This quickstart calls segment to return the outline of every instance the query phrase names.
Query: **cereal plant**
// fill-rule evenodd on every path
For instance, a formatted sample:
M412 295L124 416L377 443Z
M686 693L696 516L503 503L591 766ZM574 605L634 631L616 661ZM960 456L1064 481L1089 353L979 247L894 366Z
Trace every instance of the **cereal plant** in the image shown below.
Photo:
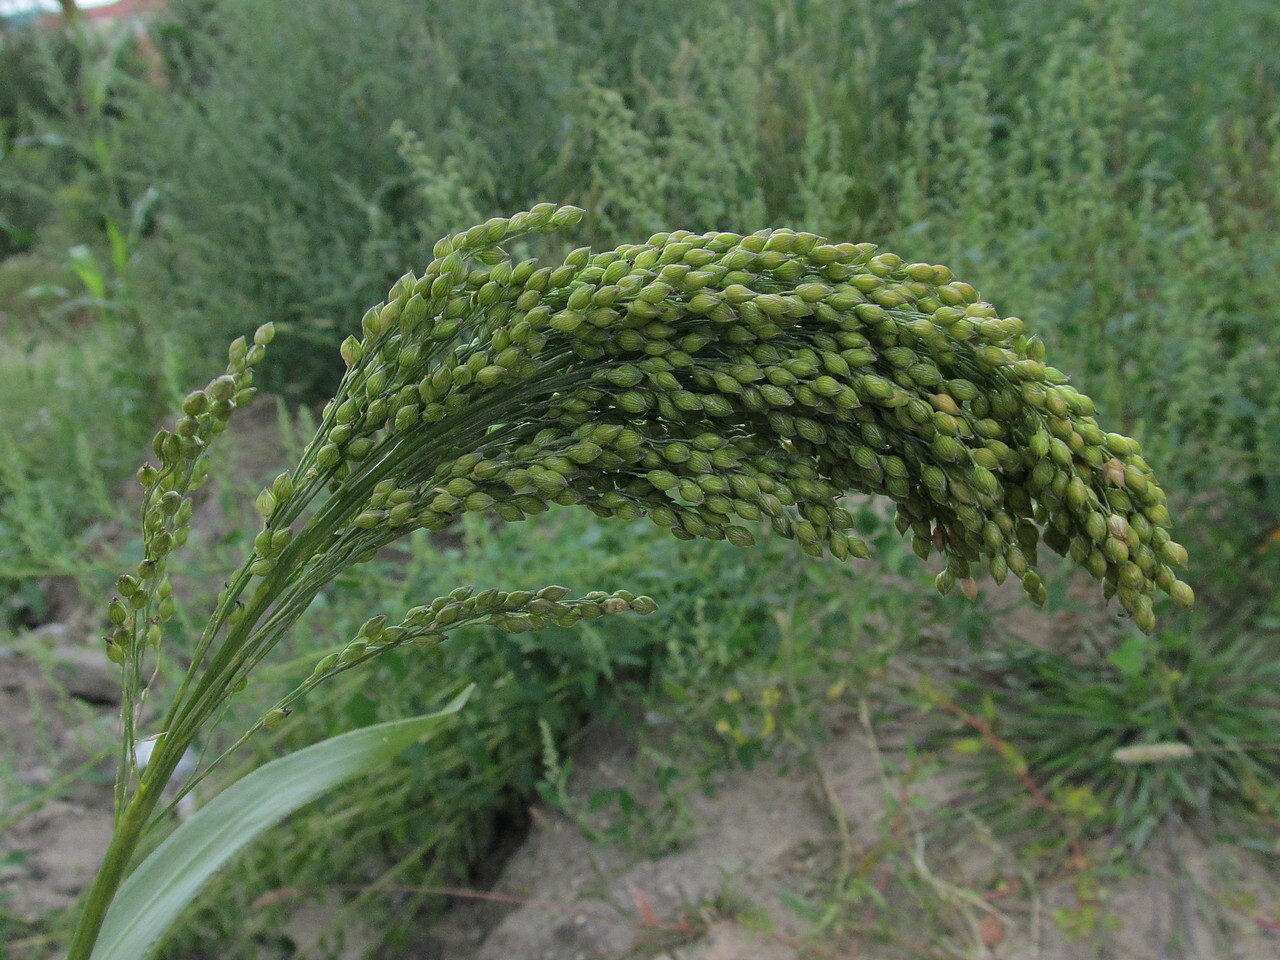
M187 823L126 881L126 873L179 761L325 585L413 530L441 531L469 511L515 522L560 505L582 505L601 517L648 518L680 539L722 539L744 547L766 526L814 556L868 557L842 498L851 492L887 496L917 553L946 559L936 586L972 595L984 569L1000 582L1013 573L1034 602L1046 599L1037 568L1039 543L1078 562L1150 632L1157 589L1190 604L1191 589L1175 577L1187 554L1170 536L1165 496L1133 441L1098 426L1091 401L1044 361L1044 346L941 266L907 262L870 244L839 243L781 228L751 234L670 232L608 251L574 250L557 266L511 261L502 245L577 224L581 209L541 204L442 239L422 276L404 275L340 348L347 370L300 462L260 492L255 503L264 521L249 559L229 577L158 728L148 765L139 770L134 757L148 672L164 649L164 625L174 612L167 564L186 539L195 490L208 476L207 447L253 394L253 373L274 333L269 326L232 344L227 372L186 397L177 423L154 438L155 463L141 467L144 560L117 582L105 652L122 670L124 705L114 836L75 932L69 958L140 956L153 947L180 903L166 899L156 858L209 867L326 786L315 770L345 749L327 785L358 772L420 726L325 742L333 750L280 760L269 802L235 787ZM380 613L244 734L280 724L315 685L395 648L440 646L457 627L481 621L515 633L655 607L654 600L622 590L570 599L562 586L534 592L460 589L391 618ZM225 848L182 846L178 837L216 808ZM244 804L239 836L228 803ZM216 759L182 785L185 793L217 763ZM291 777L311 777L289 800Z

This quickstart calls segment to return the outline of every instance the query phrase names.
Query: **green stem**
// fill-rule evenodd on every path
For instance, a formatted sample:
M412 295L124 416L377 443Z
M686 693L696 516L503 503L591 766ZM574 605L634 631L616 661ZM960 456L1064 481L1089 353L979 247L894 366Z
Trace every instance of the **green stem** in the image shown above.
M66 960L87 960L97 941L102 924L140 842L150 824L151 816L161 798L163 790L190 744L191 737L181 738L166 734L160 741L140 780L138 787L113 831L112 838L102 864L85 898L83 911L76 927Z
M66 960L88 960L98 939L103 922L123 880L128 866L142 837L148 820L161 794L161 789L168 775L167 771L163 780L146 777L116 826L102 864L88 892L70 944Z

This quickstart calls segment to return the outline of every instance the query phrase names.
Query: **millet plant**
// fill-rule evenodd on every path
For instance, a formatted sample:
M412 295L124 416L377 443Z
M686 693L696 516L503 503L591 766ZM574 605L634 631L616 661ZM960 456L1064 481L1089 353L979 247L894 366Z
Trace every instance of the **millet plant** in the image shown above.
M577 248L555 267L511 260L502 245L577 224L579 209L543 204L442 239L422 276L404 275L340 348L347 370L300 462L257 495L264 524L249 559L228 579L157 730L162 731L144 770L133 759L148 662L157 655L174 606L166 566L186 538L194 490L207 478L209 444L253 393L252 375L273 335L269 326L231 345L228 371L183 400L181 418L154 438L155 464L140 469L145 557L109 604L108 656L123 668L124 720L113 839L73 937L70 960L89 958L109 907L182 755L325 586L345 570L414 529L443 530L468 511L519 521L556 505L582 505L602 517L648 518L680 539L724 539L745 547L765 524L813 556L868 557L841 499L851 493L887 495L919 555L945 557L937 588L973 593L983 568L1001 582L1012 572L1037 604L1046 598L1037 567L1039 542L1081 564L1150 632L1157 588L1188 604L1192 590L1174 576L1187 554L1170 536L1165 497L1133 440L1100 429L1091 402L1045 361L1043 345L1015 318L1003 318L946 268L783 228L750 234L669 232L600 253ZM315 685L399 646L440 644L457 626L482 621L515 632L655 607L654 600L622 590L569 600L564 587L536 591L459 590L391 619L377 615L257 724L273 726Z

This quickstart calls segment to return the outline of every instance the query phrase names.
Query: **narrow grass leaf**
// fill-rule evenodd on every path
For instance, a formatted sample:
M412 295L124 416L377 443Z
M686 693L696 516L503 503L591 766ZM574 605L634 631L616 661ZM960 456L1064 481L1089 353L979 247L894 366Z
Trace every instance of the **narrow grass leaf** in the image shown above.
M469 687L439 712L364 728L326 740L261 767L222 792L171 834L126 880L106 917L92 960L139 960L149 954L167 929L187 907L215 872L251 841L301 807L345 781L372 770L401 752L463 706L474 687Z

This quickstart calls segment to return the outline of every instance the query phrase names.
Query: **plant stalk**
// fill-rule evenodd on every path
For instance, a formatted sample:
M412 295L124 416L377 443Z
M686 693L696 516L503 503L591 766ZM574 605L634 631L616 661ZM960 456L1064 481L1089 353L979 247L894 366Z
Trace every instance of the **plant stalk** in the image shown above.
M149 777L141 784L112 833L112 838L98 872L88 892L69 947L66 960L89 960L100 933L108 910L116 895L161 793L162 780L157 781Z

